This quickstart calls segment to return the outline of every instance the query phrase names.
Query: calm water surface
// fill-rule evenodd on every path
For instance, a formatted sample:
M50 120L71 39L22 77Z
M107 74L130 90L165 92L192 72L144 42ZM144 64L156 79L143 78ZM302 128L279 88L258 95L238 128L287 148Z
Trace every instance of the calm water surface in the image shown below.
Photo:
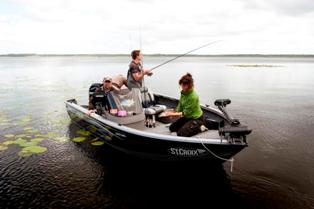
M154 163L147 161L132 160L114 153L106 147L96 143L98 140L69 120L65 108L64 101L76 97L80 103L87 103L87 89L91 83L101 81L105 75L118 74L126 74L129 58L125 57L0 57L0 208L160 208L171 207L194 208L228 208L232 207L247 208L314 208L314 58L262 58L236 57L232 58L220 57L211 58L199 57L186 57L171 63L155 71L153 77L146 79L146 84L156 92L179 97L178 78L187 71L195 76L196 88L203 104L213 105L214 100L220 98L230 98L233 103L227 107L231 114L254 129L249 138L249 147L235 157L234 171L230 174L230 165L192 164ZM146 57L144 65L151 67L164 61L168 57ZM242 64L274 65L278 67L235 67Z

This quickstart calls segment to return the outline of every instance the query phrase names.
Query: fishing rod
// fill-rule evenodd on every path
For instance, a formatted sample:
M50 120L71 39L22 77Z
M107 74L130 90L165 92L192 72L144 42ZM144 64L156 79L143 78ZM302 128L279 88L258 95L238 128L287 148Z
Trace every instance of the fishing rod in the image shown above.
M217 41L211 42L207 44L203 45L199 47L189 51L183 54L177 56L173 58L158 65L152 68L151 69L152 72L153 70L162 66L177 59L186 55L190 53L200 49L216 43L222 41L220 40Z

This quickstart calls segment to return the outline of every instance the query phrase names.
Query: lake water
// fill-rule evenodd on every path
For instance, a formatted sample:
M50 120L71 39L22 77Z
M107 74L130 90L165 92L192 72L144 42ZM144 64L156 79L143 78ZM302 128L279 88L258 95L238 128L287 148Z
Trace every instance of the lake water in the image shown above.
M298 57L184 57L154 71L154 75L146 79L146 83L153 91L179 98L178 78L184 73L191 72L195 79L195 86L202 103L212 105L217 98L230 98L233 102L227 107L231 114L252 128L253 132L249 137L249 146L235 157L234 171L230 174L230 164L226 162L223 166L200 163L193 164L183 163L179 164L129 160L114 153L105 146L99 146L91 136L75 124L71 123L65 109L64 100L75 98L81 103L87 103L88 88L91 83L100 82L105 75L126 74L130 57L79 56L61 57L35 57L0 57L0 208L9 208L164 208L168 207L189 208L228 208L232 207L247 208L314 208L314 58ZM152 67L170 58L169 57L145 57L144 65ZM246 68L240 65L253 65ZM256 64L265 66L255 67Z

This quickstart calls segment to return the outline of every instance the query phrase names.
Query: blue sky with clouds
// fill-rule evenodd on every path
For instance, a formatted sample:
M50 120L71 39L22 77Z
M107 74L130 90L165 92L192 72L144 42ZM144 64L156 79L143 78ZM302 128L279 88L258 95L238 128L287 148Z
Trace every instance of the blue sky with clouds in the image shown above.
M0 54L14 53L129 53L132 49L140 47L140 36L142 40L142 48L145 53L180 53L208 42L219 40L224 41L197 52L201 54L256 54L260 53L267 54L314 54L314 4L312 0L214 0L210 1L204 0L195 0L191 1L179 0L160 1L156 0L117 0L113 1L95 0L0 0Z

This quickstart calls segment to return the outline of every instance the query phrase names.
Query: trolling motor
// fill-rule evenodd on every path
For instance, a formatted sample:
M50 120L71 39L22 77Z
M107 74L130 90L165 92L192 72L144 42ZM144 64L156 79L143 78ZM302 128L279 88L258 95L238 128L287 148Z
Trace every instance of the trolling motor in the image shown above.
M241 125L240 121L231 117L226 110L226 106L230 104L232 100L228 99L219 99L214 102L214 103L223 114L230 123L230 125L224 127L219 130L219 133L224 136L230 136L231 139L243 137L244 141L246 141L246 135L250 134L253 131L246 126Z
M229 122L230 122L232 126L236 126L240 125L240 121L237 119L232 118L226 110L226 106L230 104L231 104L231 100L229 99L217 99L214 103L218 108L225 116Z

